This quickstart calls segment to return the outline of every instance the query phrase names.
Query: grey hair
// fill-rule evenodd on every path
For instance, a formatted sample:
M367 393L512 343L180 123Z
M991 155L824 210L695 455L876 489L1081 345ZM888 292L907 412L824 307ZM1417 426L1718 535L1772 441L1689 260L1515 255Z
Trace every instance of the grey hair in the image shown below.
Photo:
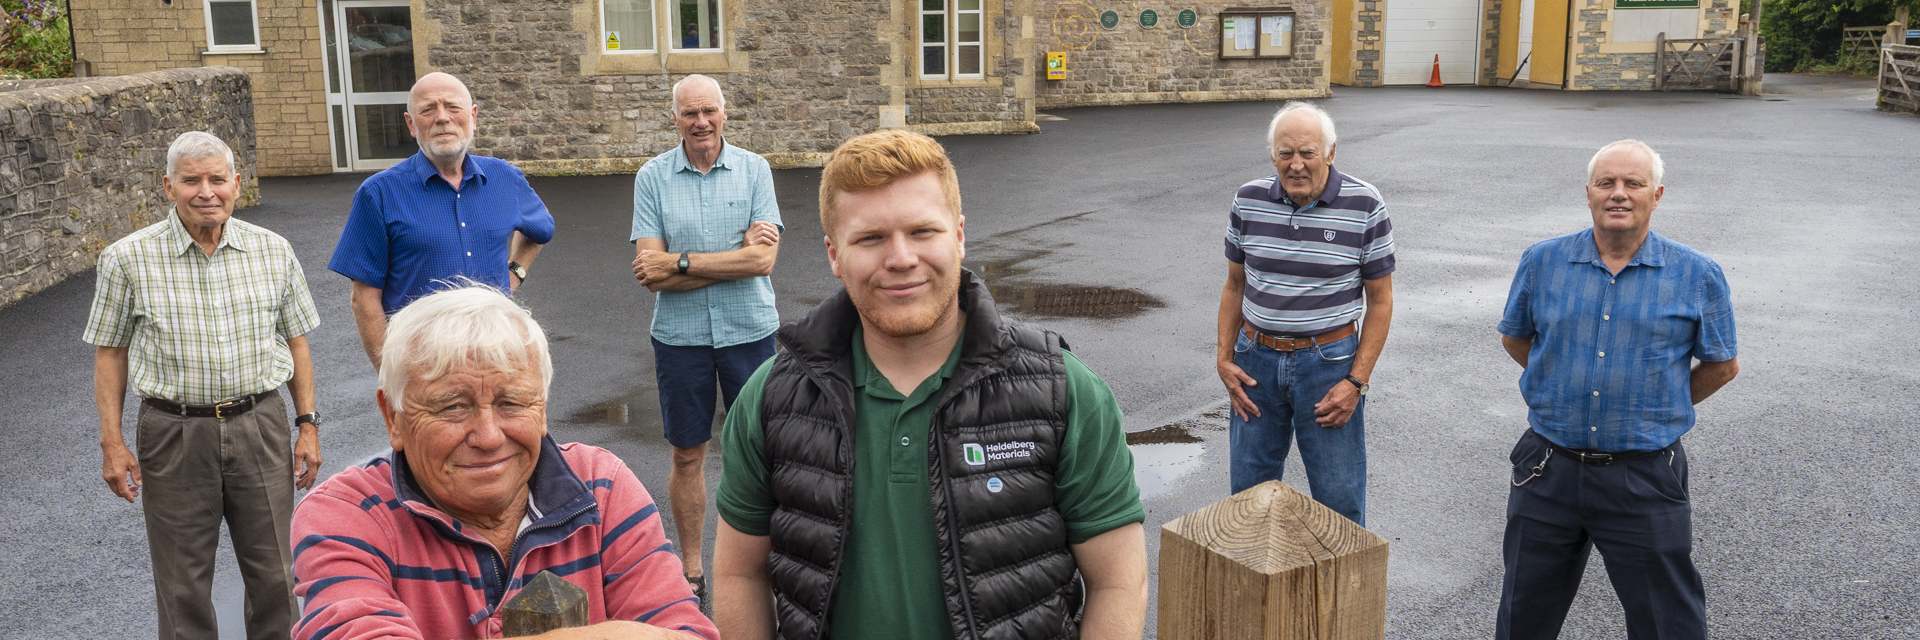
M678 95L682 87L691 83L702 82L711 85L719 98L720 106L724 110L726 103L725 95L717 80L702 74L690 74L675 83L672 87L670 94L671 99L669 113L670 117L678 115Z
M1594 154L1587 165L1587 180L1591 181L1599 158L1609 151L1619 148L1630 148L1644 152L1651 160L1650 164L1652 186L1661 186L1664 173L1664 163L1662 157L1648 145L1636 139L1624 139L1607 144Z
M541 375L543 396L550 387L553 373L547 337L529 312L492 287L459 277L453 287L416 299L389 320L378 375L379 386L392 410L400 412L405 388L410 381L431 382L459 370L477 370L516 373L531 367Z
M1267 145L1270 157L1275 154L1275 138L1282 119L1294 111L1306 111L1318 117L1324 144L1330 149L1337 143L1337 137L1334 122L1328 113L1322 109L1310 103L1299 101L1287 101L1274 115L1270 123L1267 133Z
M194 160L217 157L224 158L228 166L228 176L237 173L233 152L229 146L218 137L206 132L198 131L191 131L180 134L171 144L167 153L167 177L177 177L177 167L182 160Z

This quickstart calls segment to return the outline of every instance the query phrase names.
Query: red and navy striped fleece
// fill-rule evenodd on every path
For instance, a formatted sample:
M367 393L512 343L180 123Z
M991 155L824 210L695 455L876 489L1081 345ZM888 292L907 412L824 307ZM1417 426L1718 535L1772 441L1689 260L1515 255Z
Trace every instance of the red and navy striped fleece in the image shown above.
M292 524L296 594L304 598L303 616L293 631L298 640L377 638L501 638L499 606L542 570L547 570L587 591L591 621L632 620L713 640L719 635L680 574L681 563L664 533L656 505L628 467L609 451L577 443L561 446L544 437L541 455L530 483L534 512L510 558L503 558L481 537L469 534L457 520L434 508L418 490L400 452L337 473L298 504Z

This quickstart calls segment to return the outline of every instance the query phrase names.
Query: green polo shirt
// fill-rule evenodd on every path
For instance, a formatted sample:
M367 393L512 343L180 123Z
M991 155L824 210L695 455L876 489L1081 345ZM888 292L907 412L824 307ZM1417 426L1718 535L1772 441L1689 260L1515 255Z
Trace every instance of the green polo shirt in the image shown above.
M899 393L869 360L859 329L853 335L853 373L856 388L853 523L833 608L830 637L839 640L874 638L952 639L939 569L927 463L929 427L942 391L957 366L962 346L957 342L944 365L910 394ZM1109 387L1069 352L1063 351L1070 404L1061 457L1055 476L1057 508L1066 520L1069 542L1075 545L1127 524L1145 521L1118 405ZM755 371L729 411L722 436L723 473L716 500L719 515L733 528L749 535L768 536L771 515L775 509L762 420L762 399L772 360Z

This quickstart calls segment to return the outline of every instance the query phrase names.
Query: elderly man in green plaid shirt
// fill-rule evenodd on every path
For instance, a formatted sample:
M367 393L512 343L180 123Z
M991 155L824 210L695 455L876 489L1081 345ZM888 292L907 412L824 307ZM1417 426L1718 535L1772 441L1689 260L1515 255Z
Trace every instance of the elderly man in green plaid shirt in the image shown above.
M294 615L289 538L295 486L310 488L321 462L312 368L305 335L319 323L301 268L288 242L273 232L230 217L241 186L229 147L216 136L189 131L171 144L163 188L174 205L173 214L112 244L101 254L91 315L82 340L96 345L95 382L103 455L103 479L115 494L131 502L142 495L157 596L158 639L218 638L210 592L220 525L225 518L246 588L246 624L250 640L289 637ZM142 401L137 420L137 458L122 436L123 401L129 377ZM292 439L279 386L289 381L300 435Z

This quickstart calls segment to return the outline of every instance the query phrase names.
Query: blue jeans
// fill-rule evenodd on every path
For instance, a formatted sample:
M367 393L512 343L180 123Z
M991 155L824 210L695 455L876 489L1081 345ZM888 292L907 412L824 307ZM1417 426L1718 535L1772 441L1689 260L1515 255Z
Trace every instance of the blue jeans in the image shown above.
M775 337L770 335L752 342L718 348L706 346L674 346L652 339L656 373L666 440L674 447L684 449L696 447L711 440L715 405L716 382L726 407L730 408L744 384L759 367L775 355Z
M1281 480L1291 443L1297 439L1313 499L1365 527L1366 454L1363 421L1365 398L1361 398L1347 425L1327 428L1315 423L1314 408L1335 384L1344 384L1359 343L1359 334L1311 348L1282 353L1251 340L1243 333L1236 339L1234 362L1258 384L1242 387L1261 414L1249 421L1234 412L1230 429L1230 484L1235 494L1266 481Z

